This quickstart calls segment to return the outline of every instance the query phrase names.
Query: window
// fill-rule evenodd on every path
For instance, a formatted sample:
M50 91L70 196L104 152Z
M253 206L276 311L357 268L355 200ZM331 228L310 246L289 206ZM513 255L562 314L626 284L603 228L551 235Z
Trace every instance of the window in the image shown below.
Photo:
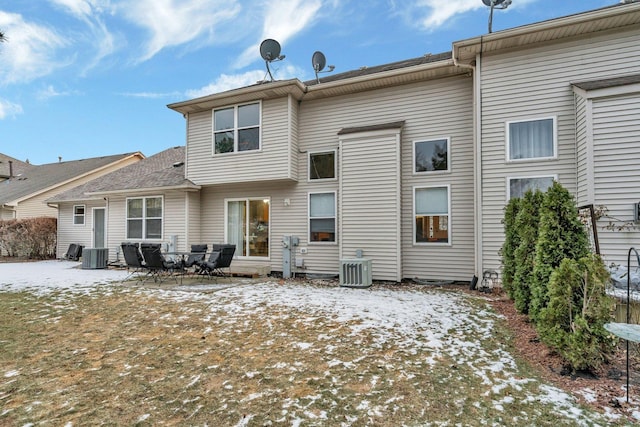
M522 198L527 191L530 190L534 191L536 190L545 191L552 186L553 182L556 178L555 176L541 176L539 177L530 177L508 178L508 199L515 198Z
M73 224L76 225L84 225L85 223L85 205L74 205L73 208Z
M329 192L325 193L309 193L309 242L336 242L336 196L335 192Z
M333 151L323 152L309 153L309 180L313 180L336 179L336 150L331 150Z
M270 198L261 198L259 199L235 199L226 201L226 242L236 245L236 254L239 256L268 258L270 245Z
M256 150L260 149L260 103L253 103L214 110L213 114L214 138L214 154L220 154Z
M127 239L162 239L163 201L162 197L142 197L140 198L133 198L127 199Z
M445 139L424 141L418 141L414 142L414 172L417 173L439 171L448 171L449 169L448 155L449 147L449 138Z
M414 191L415 243L450 243L449 212L449 186L439 187L415 188Z
M555 118L545 118L526 121L507 123L508 157L509 160L538 159L553 158L556 157Z

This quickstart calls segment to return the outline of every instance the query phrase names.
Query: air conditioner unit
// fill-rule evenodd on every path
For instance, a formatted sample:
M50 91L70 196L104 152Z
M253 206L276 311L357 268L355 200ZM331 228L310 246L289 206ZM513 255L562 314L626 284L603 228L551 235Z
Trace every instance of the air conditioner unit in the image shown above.
M358 258L354 259L344 259L340 261L340 286L362 288L371 286L372 282L372 273L371 260L364 258Z
M107 268L108 248L85 248L82 253L82 269L102 269Z

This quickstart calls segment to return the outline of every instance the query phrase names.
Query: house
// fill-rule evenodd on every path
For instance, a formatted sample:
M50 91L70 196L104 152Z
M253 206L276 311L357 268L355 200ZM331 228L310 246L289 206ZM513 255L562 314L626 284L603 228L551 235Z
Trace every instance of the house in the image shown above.
M633 221L640 180L640 85L640 3L623 4L454 42L453 51L337 74L306 82L295 79L266 82L168 105L185 117L187 130L182 183L153 187L146 181L122 187L97 188L60 199L61 234L71 225L72 206L90 195L105 200L110 258L122 240L149 240L172 243L177 250L187 250L190 244L223 242L236 244L236 264L284 271L289 264L295 272L337 274L342 260L361 256L372 261L373 279L397 281L407 278L466 280L500 268L499 250L503 242L502 212L510 197L520 196L529 188L545 188L555 179L576 195L579 204L606 204L615 217ZM599 233L601 251L607 261L623 262L625 250L640 237L637 231ZM156 227L153 236L138 233L148 217L126 213L135 205L151 199Z
M14 170L9 172L10 178L0 182L0 219L29 218L42 216L57 217L58 213L54 207L48 206L45 202L48 198L60 192L74 187L99 176L140 160L143 156L140 152L114 155L39 165L33 165L14 163L12 159L6 157L7 163L11 160L10 166ZM76 212L77 216L84 213Z
M57 254L64 254L69 244L76 243L88 248L110 248L110 260L117 260L117 251L122 241L165 241L173 236L181 236L181 241L187 236L195 241L199 238L199 187L184 178L184 147L173 147L111 172L49 198L47 203L56 207L59 212ZM75 214L79 211L83 212L82 218ZM195 214L198 221L190 221Z

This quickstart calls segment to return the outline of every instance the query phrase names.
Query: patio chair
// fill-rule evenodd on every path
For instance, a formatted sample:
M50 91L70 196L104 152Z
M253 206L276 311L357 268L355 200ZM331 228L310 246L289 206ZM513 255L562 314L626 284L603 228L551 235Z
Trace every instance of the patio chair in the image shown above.
M196 244L191 246L190 253L186 260L184 260L182 267L185 269L194 268L194 272L198 273L199 265L200 263L204 262L208 246L207 244Z
M144 260L140 252L138 243L124 242L121 245L121 246L127 269L130 273L124 280L129 279L133 274L141 272L145 270Z
M71 244L70 244L68 249L66 253L63 258L67 260L78 261L82 254L83 245L73 243Z
M217 274L215 274L218 264L221 259L221 252L215 250L211 252L207 261L203 261L198 264L198 274L205 275L211 278Z
M224 277L229 275L222 270L224 268L229 268L233 259L237 245L231 244L212 244L212 252L208 262L200 264L200 268L205 270L205 274L212 276L214 275ZM214 254L219 253L219 258L214 260Z
M166 259L161 252L161 244L143 243L140 246L146 269L148 270L149 276L153 278L155 282L162 282L164 277L166 277L180 267L179 265L172 261ZM177 284L177 277L175 277Z

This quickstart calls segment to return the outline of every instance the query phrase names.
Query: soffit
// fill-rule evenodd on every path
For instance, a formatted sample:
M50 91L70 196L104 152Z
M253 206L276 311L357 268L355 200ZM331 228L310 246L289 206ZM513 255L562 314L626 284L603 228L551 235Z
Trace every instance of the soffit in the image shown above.
M453 46L453 55L456 62L469 63L473 61L478 53L488 53L534 45L557 40L588 35L597 32L612 30L640 29L640 2L631 4L616 5L593 11L569 16L488 34L482 36L455 42Z

